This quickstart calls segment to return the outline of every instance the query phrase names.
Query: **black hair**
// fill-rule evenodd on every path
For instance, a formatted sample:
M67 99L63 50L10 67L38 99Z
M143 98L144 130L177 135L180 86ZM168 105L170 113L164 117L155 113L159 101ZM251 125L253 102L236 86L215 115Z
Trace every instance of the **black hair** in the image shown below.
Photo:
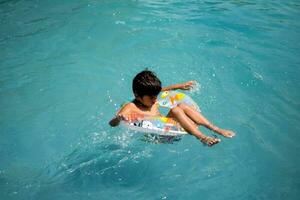
M136 97L143 97L144 95L153 96L157 96L161 90L162 89L161 84L161 82L154 72L150 71L146 69L136 75L133 80L132 85L133 92Z

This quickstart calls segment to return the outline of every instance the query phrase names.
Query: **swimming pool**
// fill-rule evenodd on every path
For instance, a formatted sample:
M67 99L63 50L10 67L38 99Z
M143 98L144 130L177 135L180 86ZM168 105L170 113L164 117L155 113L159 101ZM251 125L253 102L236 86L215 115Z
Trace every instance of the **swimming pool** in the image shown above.
M4 1L0 1L0 158L0 199L205 199L296 199L300 195L299 144L300 96L299 89L300 5L299 1L249 1L245 0L215 1L142 0L128 1L105 0L71 1ZM131 81L135 74L147 67L156 72L165 85L191 80L196 80L200 85L189 94L198 104L205 115L219 126L234 130L238 135L233 139L222 138L221 143L211 148L205 147L190 135L170 144L157 144L144 141L143 135L120 128L110 128L107 123L122 103L132 98ZM209 131L202 129L207 135L212 135Z

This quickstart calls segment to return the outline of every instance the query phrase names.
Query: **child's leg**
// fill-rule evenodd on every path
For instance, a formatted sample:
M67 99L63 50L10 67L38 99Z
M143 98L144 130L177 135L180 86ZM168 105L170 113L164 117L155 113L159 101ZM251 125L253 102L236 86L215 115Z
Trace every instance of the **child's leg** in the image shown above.
M218 127L214 125L210 122L200 113L191 107L185 104L179 104L178 107L182 109L188 117L196 123L196 124L201 125L202 125L213 131L226 137L232 137L236 134L235 133L229 130L225 130Z
M189 118L181 108L177 106L178 107L176 107L172 109L171 110L167 116L173 118L180 123L181 126L188 132L192 134L202 141L210 146L215 144L219 142L220 140L216 138L213 138L205 136L198 128L196 124Z

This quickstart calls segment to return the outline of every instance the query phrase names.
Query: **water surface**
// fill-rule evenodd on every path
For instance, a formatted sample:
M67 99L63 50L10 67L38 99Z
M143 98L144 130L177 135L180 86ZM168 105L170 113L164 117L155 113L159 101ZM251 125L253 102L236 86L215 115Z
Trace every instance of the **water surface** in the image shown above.
M9 1L1 0L0 8L0 199L200 199L298 199L300 183L299 156L299 145L300 95L299 91L300 3L296 1L248 1L244 0L218 1L171 1L153 0L119 1L115 0L87 1ZM165 85L196 79L199 84L196 90L188 93L199 105L204 115L219 126L234 130L238 135L233 139L222 138L221 143L211 148L205 147L191 135L171 144L156 144L143 141L143 135L120 128L110 128L107 123L122 103L132 99L131 82L134 75L147 67L156 72ZM200 129L208 135L213 135L207 129Z

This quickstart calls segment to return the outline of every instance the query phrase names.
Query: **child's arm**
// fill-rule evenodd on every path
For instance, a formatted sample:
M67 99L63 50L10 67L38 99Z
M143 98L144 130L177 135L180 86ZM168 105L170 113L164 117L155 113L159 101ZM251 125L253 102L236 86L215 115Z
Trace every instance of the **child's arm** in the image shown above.
M109 125L113 127L118 126L122 119L123 120L127 120L125 116L129 113L130 113L131 110L129 104L127 104L120 109L122 110L119 110L114 118L110 120Z
M162 91L175 90L177 89L188 90L192 88L193 88L193 86L197 83L194 81L188 81L188 82L177 84L172 85L165 87L162 88Z

